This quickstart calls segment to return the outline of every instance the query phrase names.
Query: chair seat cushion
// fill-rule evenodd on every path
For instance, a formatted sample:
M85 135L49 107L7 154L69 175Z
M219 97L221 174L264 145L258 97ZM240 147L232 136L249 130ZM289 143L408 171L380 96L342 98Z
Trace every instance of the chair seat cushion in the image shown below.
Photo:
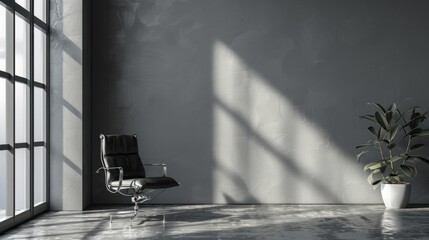
M159 189L168 188L172 187L179 186L179 183L172 178L170 177L146 177L146 178L124 179L123 179L121 188L133 188L137 186L142 190L143 189ZM112 187L118 187L119 183L119 181L112 181L111 184Z

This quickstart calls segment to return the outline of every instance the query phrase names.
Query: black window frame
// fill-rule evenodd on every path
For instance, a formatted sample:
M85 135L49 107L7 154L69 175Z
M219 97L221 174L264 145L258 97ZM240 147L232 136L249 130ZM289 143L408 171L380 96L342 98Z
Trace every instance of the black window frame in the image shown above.
M12 85L12 102L13 108L12 119L13 143L0 143L0 151L9 151L13 157L13 175L15 174L15 149L29 149L30 175L30 180L29 185L30 193L30 209L21 214L16 214L15 209L15 177L13 176L13 193L7 193L12 194L13 200L13 216L10 217L0 222L0 233L34 217L39 214L47 211L49 207L50 177L50 159L49 155L50 129L50 75L49 71L50 61L50 30L49 25L50 19L49 15L50 1L46 0L45 13L46 13L45 22L34 15L34 0L30 0L30 7L28 11L13 0L0 0L0 4L12 13L13 23L13 38L12 61L14 65L12 73L6 72L0 70L0 81L9 81ZM17 15L29 23L30 30L29 43L29 67L30 73L28 79L20 76L15 76L15 19ZM22 83L29 87L29 105L29 142L15 142L15 82ZM34 206L34 151L35 147L45 147L46 166L45 201L41 205ZM34 81L34 30L36 27L45 34L46 40L45 59L46 57L45 68L46 78L44 83ZM45 141L34 141L34 88L44 89L45 95Z

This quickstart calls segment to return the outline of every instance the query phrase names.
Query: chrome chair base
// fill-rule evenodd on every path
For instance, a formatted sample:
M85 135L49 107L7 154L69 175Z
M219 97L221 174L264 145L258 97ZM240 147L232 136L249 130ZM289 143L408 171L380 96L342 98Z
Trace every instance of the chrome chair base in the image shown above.
M134 220L138 218L140 211L139 213L139 208L138 204L143 203L152 199L149 196L145 195L134 195L131 199L134 204L134 207L133 211L121 211L110 215L110 224L114 223L113 222L113 217L115 216L119 216L128 215L127 218L130 218L129 225L131 227ZM165 216L163 213L163 225L165 222Z

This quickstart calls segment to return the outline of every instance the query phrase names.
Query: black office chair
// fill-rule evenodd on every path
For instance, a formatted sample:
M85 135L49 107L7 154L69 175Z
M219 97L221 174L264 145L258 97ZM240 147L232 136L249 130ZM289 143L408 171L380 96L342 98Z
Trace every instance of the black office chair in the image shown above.
M130 219L130 224L138 216L139 210L138 204L151 200L151 193L158 189L162 190L181 185L172 178L167 177L167 167L165 163L149 164L143 164L138 153L137 135L106 135L100 134L101 144L100 150L102 166L95 172L99 173L103 169L105 173L105 182L107 190L112 193L118 193L124 196L129 196L134 204L134 210ZM158 166L163 167L163 175L159 177L146 177L145 166ZM113 215L126 214L126 212L110 215L110 223L112 223Z

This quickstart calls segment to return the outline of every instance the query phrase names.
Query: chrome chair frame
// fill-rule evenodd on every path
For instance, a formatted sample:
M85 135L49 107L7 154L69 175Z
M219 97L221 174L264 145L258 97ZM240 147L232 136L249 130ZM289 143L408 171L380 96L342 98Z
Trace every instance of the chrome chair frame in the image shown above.
M156 198L160 194L166 189L161 189L161 192L159 193L153 198L149 195L156 189L144 189L140 193L140 187L136 185L129 187L122 187L123 175L124 175L122 167L106 167L103 158L103 146L100 150L100 154L101 160L103 166L96 170L97 175L103 169L105 176L105 186L107 190L111 193L118 193L122 195L127 197L131 197L131 201L134 203L134 207L133 211L128 211L118 212L110 215L110 225L113 221L113 216L116 216L132 214L130 218L130 226L132 225L132 221L138 217L139 213L139 208L138 204L146 202ZM118 186L114 188L111 184L113 181L109 182L107 177L108 171L112 170L118 170L119 172ZM143 166L152 166L162 167L163 171L162 176L165 177L167 176L167 165L164 163L143 163ZM104 138L104 134L100 134L100 139ZM165 223L165 215L163 215L163 223ZM132 194L128 193L131 189ZM135 133L133 136L137 137Z

